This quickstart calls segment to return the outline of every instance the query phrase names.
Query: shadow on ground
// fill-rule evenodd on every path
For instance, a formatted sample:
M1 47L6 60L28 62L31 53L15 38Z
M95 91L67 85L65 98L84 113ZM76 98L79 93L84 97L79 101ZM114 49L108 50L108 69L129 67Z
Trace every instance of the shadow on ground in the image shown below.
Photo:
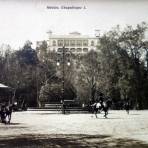
M99 135L20 135L18 136L0 137L0 148L148 148L148 145L143 143L139 141L128 139L113 139L113 138L109 136Z
M6 123L0 123L0 129L6 130L13 129L26 129L27 127L22 125L21 123L10 123L4 124Z

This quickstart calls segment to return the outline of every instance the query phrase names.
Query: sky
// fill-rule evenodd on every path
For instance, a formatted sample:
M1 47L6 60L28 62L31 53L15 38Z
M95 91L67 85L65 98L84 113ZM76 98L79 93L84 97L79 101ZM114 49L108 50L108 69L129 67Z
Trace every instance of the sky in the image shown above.
M12 48L17 49L20 47L22 47L26 40L31 40L33 43L34 48L36 41L47 40L48 36L47 32L50 30L55 34L67 34L71 32L77 31L84 35L94 36L96 28L101 32L105 32L109 30L119 24L120 26L124 27L127 25L135 25L144 21L148 23L148 0L0 0L0 45L4 43L5 44L9 44ZM73 9L63 9L62 10L63 6L68 7L73 7ZM82 8L77 10L76 7Z

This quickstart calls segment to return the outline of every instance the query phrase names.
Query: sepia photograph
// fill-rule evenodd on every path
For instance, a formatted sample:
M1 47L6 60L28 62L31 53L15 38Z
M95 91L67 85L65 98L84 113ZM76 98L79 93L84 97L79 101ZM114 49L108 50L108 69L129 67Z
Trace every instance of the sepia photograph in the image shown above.
M0 0L0 148L148 148L148 0Z

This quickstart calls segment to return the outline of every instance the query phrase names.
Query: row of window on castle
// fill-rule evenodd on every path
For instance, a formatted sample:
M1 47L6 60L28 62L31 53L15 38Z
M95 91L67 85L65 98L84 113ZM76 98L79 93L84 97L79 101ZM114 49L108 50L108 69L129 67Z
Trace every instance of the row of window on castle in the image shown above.
M52 44L54 46L58 46L56 45L60 46L64 46L62 45L69 46L88 46L88 41L86 40L83 41L77 40L78 41L72 40L69 41L69 40L62 41L64 40L58 40L56 43L55 39ZM90 46L94 46L95 42L94 44L94 40L93 42L92 40Z
M88 48L82 48L84 49L80 48L69 48L71 49L65 48L66 53L67 52L70 50L72 52L88 52ZM58 52L62 52L62 48L58 48Z

